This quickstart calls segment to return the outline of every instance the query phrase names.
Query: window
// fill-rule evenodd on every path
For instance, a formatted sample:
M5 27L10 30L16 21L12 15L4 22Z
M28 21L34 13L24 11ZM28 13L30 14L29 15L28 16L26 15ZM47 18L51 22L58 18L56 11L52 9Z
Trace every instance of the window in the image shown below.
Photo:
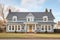
M43 19L44 22L47 22L48 21L48 17L46 16L44 16Z
M44 30L44 26L42 26L42 30Z
M12 26L12 30L14 30L14 26Z
M27 21L30 22L34 21L34 18L33 17L29 17L28 16Z
M11 30L11 26L9 26L9 30Z
M24 26L22 26L22 31L24 28Z
M46 18L44 18L44 21L46 21Z
M29 17L28 20L29 21L30 21Z
M20 30L20 26L18 26L18 30Z
M52 29L54 26L55 25L51 25Z
M46 24L45 29L47 32L47 26Z
M17 21L17 16L13 16L13 20L14 22Z
M30 13L25 17L27 18L27 22L31 22L34 21L34 17L32 13Z
M48 30L50 30L50 26L48 26Z

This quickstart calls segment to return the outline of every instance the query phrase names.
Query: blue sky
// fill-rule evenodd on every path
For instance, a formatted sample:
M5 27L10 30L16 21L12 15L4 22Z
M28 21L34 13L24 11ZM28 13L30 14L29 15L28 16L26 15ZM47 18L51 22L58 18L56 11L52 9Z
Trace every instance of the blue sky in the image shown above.
M5 5L9 5L19 7L17 8L22 8L28 11L41 12L42 11L43 12L47 7L48 11L50 9L52 9L52 12L55 17L55 21L59 21L60 19L60 0L0 0L0 3Z

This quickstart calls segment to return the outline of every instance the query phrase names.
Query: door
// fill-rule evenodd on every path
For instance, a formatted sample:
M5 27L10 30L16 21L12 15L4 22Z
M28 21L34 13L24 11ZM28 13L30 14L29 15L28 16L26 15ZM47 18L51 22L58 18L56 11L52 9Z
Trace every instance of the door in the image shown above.
M29 32L32 32L32 25L30 25L29 28Z

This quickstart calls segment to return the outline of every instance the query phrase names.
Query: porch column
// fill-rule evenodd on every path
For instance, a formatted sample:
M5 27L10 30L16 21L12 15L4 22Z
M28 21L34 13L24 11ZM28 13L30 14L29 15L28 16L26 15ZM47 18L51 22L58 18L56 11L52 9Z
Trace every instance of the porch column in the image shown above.
M46 28L44 24L44 31L46 31Z
M11 32L12 30L12 24L11 26Z
M14 26L14 32L15 30L15 24Z
M35 32L36 30L36 23L35 25Z
M21 24L20 26L20 32L21 30Z
M18 30L18 24L17 26L17 32Z

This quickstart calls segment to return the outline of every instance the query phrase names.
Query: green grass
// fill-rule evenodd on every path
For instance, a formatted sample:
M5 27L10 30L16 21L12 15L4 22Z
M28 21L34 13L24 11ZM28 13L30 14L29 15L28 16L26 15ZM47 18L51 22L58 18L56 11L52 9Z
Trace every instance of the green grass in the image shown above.
M0 33L0 38L60 38L60 34L41 34L43 33L39 34L31 33L32 34L28 33Z

